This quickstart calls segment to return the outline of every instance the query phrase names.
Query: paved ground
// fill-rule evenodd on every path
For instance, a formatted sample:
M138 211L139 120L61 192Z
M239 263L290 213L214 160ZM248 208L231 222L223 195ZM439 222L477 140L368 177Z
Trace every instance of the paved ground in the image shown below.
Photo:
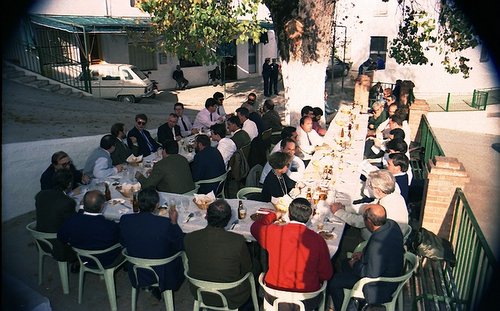
M145 100L138 104L126 105L112 101L75 99L53 94L43 91L26 87L10 81L3 80L2 97L3 143L39 140L54 138L101 134L106 133L113 122L125 122L131 127L135 113L144 112L150 117L149 128L156 128L173 109L173 104L178 100L187 105L191 117L203 105L204 101L216 91L225 92L223 87L206 86L178 92L166 92L154 99ZM26 224L34 219L34 213L29 213L2 224L2 272L12 275L42 295L48 297L53 309L57 311L109 310L104 281L93 275L88 275L85 280L84 301L80 306L77 302L78 278L76 274L70 274L70 294L63 296L56 264L50 259L46 259L44 281L40 287L37 283L37 260L36 249L25 228ZM447 156L458 157L471 176L471 183L465 189L467 197L490 244L495 250L498 243L498 195L500 191L498 173L499 153L491 148L491 144L500 142L500 131L493 134L483 134L479 131L469 132L463 127L459 130L452 128L435 128L435 132ZM249 92L256 91L259 99L263 99L260 89L260 79L250 79L229 84L226 88L226 111L232 111L239 106ZM118 310L130 310L130 283L124 271L119 271L116 276ZM165 310L164 305L156 300L147 293L140 293L137 310ZM176 310L192 310L192 298L184 285L175 295ZM466 124L471 127L481 127L485 124L470 124L466 118L461 124ZM8 286L2 286L2 299L5 303L4 289ZM279 104L283 98L278 96L274 98ZM346 97L350 94L348 89L342 96ZM331 100L338 100L339 96Z

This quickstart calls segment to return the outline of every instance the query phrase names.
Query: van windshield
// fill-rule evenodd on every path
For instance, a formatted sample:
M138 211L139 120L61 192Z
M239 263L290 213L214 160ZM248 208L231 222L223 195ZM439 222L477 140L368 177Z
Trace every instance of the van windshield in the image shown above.
M141 80L145 80L147 77L143 72L136 67L131 67L131 69Z

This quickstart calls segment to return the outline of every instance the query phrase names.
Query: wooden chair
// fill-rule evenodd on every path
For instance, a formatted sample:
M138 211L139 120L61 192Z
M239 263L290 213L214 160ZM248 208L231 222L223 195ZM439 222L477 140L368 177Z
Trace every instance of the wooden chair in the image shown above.
M101 250L86 250L72 247L75 251L80 262L79 283L78 303L81 305L83 293L83 284L85 272L88 272L104 276L110 306L112 311L117 311L116 295L114 275L115 271L126 261L125 257L117 259L112 265L104 267L96 255L108 253L123 246L118 243L108 248ZM96 266L88 265L90 263Z
M341 309L340 311L346 311L349 303L352 298L359 299L364 299L363 287L367 284L377 282L385 282L400 283L392 295L392 300L383 304L387 311L396 311L396 303L398 303L398 310L403 310L403 301L402 288L410 278L416 270L418 266L417 256L410 252L406 252L404 256L405 263L404 268L404 275L397 277L386 277L370 278L366 277L361 279L354 285L352 289L344 289L344 298Z
M230 309L228 305L227 299L221 291L234 288L246 281L250 282L251 290L251 295L254 308L254 311L259 311L255 281L252 272L249 272L240 279L234 282L224 283L207 281L196 279L190 276L189 275L189 268L187 256L183 254L184 273L188 281L197 288L197 293L194 302L193 311L199 311L200 308L214 310L236 311L239 309ZM207 305L203 299L202 293L210 293L219 296L223 304L222 307Z
M159 277L156 273L153 267L167 264L171 262L178 257L183 255L183 251L178 252L172 256L166 258L156 259L150 259L135 257L128 255L126 249L123 249L122 253L126 259L128 261L134 266L132 267L136 280L138 280L138 269L145 269L151 271L154 275L156 279L156 283L155 283L150 286L159 287ZM173 291L168 289L162 292L163 299L165 303L166 311L173 311L174 309ZM132 290L131 295L132 299L131 306L132 311L136 311L136 305L138 293L137 288L132 286Z
M219 176L214 178L204 180L200 180L194 183L198 189L201 184L207 184L219 182L215 195L216 197L220 197L225 198L225 186L228 173L230 172L230 168L228 168L226 172Z
M305 311L305 307L302 301L308 299L316 297L319 295L323 295L319 305L317 311L324 311L325 309L326 294L325 291L327 285L327 281L324 281L320 289L316 291L312 292L295 292L279 290L274 289L267 286L264 282L264 278L265 274L261 273L259 277L259 283L260 285L266 293L276 298L271 306L264 298L263 311L278 311L279 303L292 303L299 306L300 311Z
M38 250L38 285L42 285L44 261L45 256L48 256L52 258L57 261L58 265L61 282L64 294L69 294L69 285L68 266L68 262L64 261L58 261L54 258L52 254L53 250L53 245L51 240L57 240L57 233L49 233L41 232L36 230L36 221L33 221L26 226L26 228L30 233L34 239L36 245Z

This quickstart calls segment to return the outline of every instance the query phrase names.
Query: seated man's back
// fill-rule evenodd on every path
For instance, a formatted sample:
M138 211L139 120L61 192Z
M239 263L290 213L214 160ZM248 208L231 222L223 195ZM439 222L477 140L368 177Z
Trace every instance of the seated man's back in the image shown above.
M185 251L189 262L189 276L198 279L215 282L233 282L239 280L248 272L252 271L252 264L245 240L243 236L232 232L227 232L224 228L228 223L231 218L231 208L225 200L218 200L209 205L207 212L207 220L208 224L206 228L196 231L187 234L184 240ZM229 290L223 292L227 299L230 308L237 308L244 304L250 296L250 287L249 282L245 281L239 287ZM210 303L218 303L221 299L211 298L207 298ZM196 295L195 288L191 287L192 295Z
M121 243L126 248L129 255L136 257L155 259L167 258L182 250L183 240L184 234L177 223L177 211L174 209L169 209L169 218L155 215L152 213L159 205L159 195L153 187L149 187L140 191L138 196L140 213L122 215L120 222ZM160 291L167 289L177 290L184 280L182 264L181 258L177 258L172 262L163 266L159 266L154 268L160 279ZM153 283L152 275L147 273L141 273L139 276L139 286L143 287ZM129 270L129 276L133 285L135 285L136 281L131 267Z
M102 250L119 243L119 225L113 221L105 219L102 214L102 210L106 201L104 196L99 190L94 190L86 193L84 197L84 213L78 213L66 220L58 232L58 239L74 247L89 250ZM111 252L97 256L101 262L105 267L113 263L116 258L121 255L121 248L117 248ZM90 263L91 266L96 263Z
M322 282L330 279L333 273L328 248L324 239L305 225L311 216L312 210L309 202L303 198L298 198L293 200L289 207L290 223L283 225L273 224L277 217L276 213L270 213L262 217L251 225L251 232L262 247L269 252L269 269L266 273L265 281L268 286L279 290L303 292L309 292L319 290Z

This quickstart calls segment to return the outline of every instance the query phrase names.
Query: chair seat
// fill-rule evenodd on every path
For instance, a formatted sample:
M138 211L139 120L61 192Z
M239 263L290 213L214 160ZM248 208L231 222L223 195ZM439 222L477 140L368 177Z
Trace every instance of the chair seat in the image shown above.
M264 278L265 274L261 273L259 277L259 283L260 285L266 293L276 298L272 305L264 299L264 311L278 311L278 307L279 303L291 303L295 304L299 306L300 311L305 311L305 306L303 301L309 299L316 297L319 295L323 294L319 305L317 311L325 311L325 302L326 300L325 291L327 284L326 280L323 282L321 287L319 290L312 292L295 292L279 290L268 287L264 282Z

